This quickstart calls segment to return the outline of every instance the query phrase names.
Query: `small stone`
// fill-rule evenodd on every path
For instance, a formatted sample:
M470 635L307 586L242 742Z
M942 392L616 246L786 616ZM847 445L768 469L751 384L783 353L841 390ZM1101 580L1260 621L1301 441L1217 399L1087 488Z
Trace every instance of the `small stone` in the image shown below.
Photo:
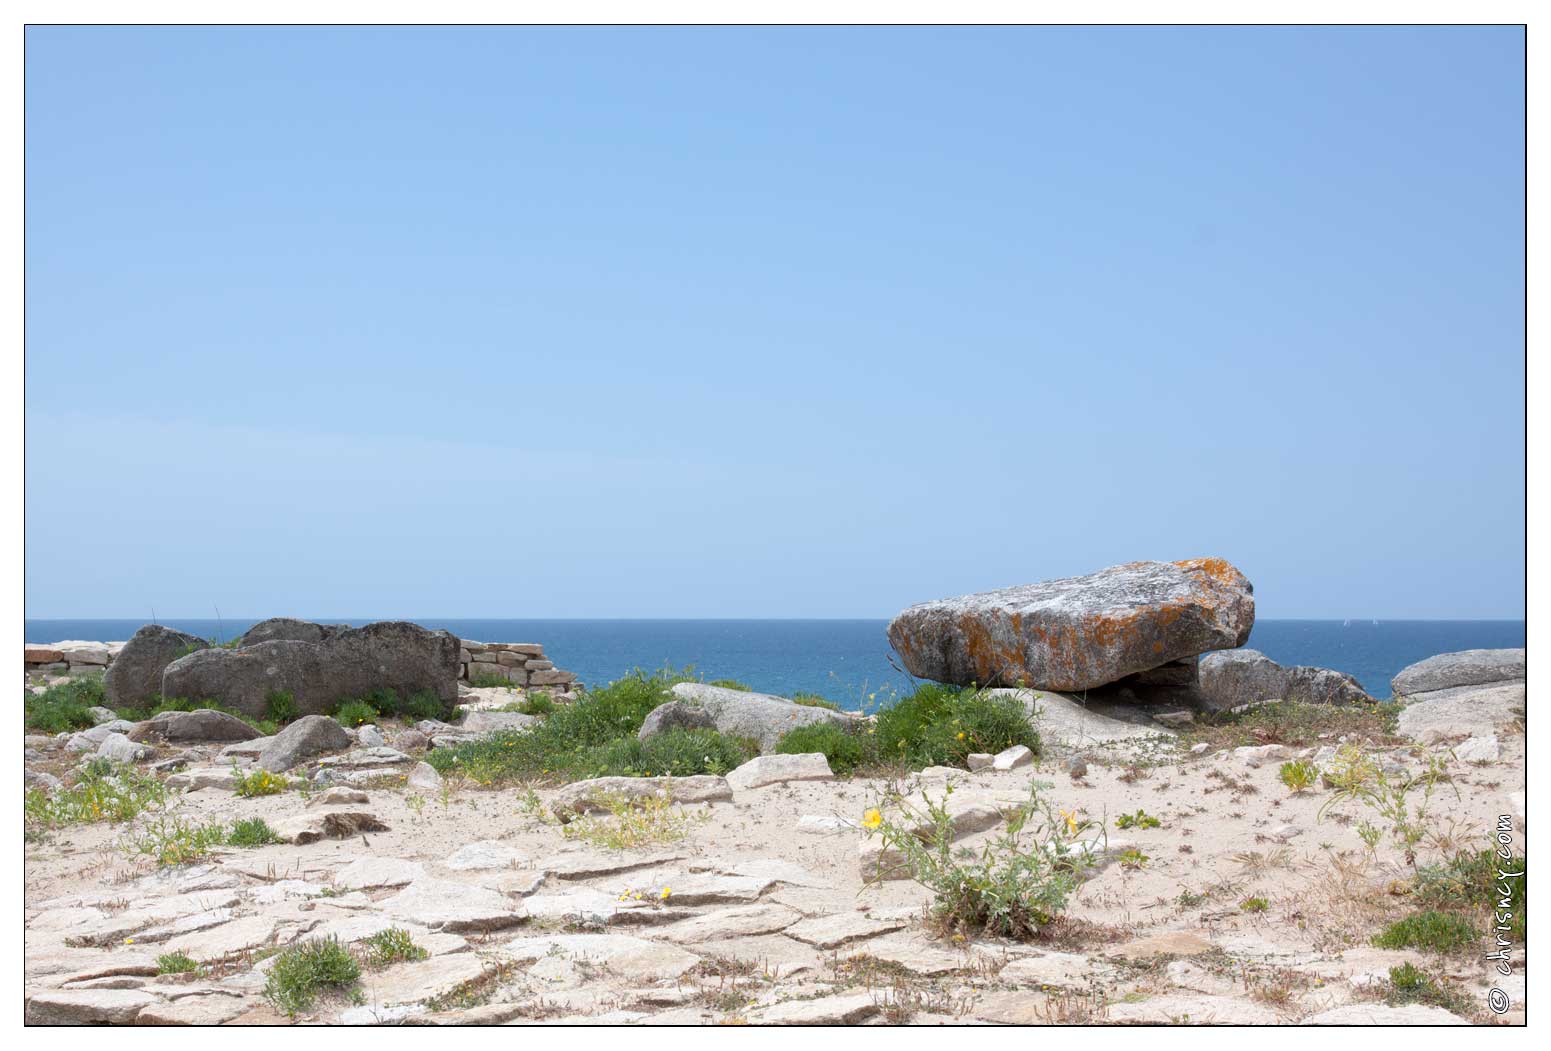
M322 806L337 806L368 803L369 798L366 792L345 786L335 786L326 789L322 792L311 797L307 802L307 807Z
M132 741L122 733L109 733L97 747L97 755L115 762L126 763L139 762L153 758L157 752L154 747Z
M1068 772L1071 778L1075 780L1085 778L1088 772L1088 765L1082 756L1072 757L1068 765Z
M386 742L379 728L372 724L367 724L360 727L357 733L357 741L362 747L371 748L386 746Z
M1189 750L1189 754L1198 756L1206 753L1210 747L1207 743L1202 742L1191 746Z
M1453 748L1455 757L1462 762L1494 762L1500 759L1501 749L1497 735L1491 735L1471 737Z
M429 764L423 761L417 763L408 774L407 784L409 788L421 791L440 792L443 787L443 780L440 774Z
M1032 765L1034 761L1034 754L1026 745L1015 745L995 755L993 759L993 768L998 771L1009 771L1023 766Z
M991 753L969 753L966 757L966 766L972 772L976 772L993 767L994 757Z

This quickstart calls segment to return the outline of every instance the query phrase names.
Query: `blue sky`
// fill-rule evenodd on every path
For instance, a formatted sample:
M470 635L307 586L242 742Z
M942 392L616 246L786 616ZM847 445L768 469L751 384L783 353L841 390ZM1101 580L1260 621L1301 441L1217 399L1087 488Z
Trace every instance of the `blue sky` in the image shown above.
M1524 608L1523 55L1518 29L553 30L32 29L27 32L27 610L30 617L268 615L531 617L888 616L913 601L1084 572L1132 559L1227 556L1254 581L1261 617L1522 617Z

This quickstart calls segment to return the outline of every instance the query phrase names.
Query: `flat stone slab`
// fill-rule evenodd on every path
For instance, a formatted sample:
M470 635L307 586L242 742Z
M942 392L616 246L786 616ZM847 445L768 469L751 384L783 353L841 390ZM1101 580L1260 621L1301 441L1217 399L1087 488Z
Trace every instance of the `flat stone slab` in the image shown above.
M164 945L167 953L182 952L196 960L217 960L271 944L278 923L274 918L265 916L249 916L206 930L197 931L171 939Z
M1378 1003L1355 1003L1314 1014L1301 1020L1299 1025L1384 1026L1461 1026L1471 1024L1440 1007L1415 1004L1393 1007Z
M1494 735L1499 728L1518 722L1526 708L1526 687L1524 683L1507 683L1495 685L1459 687L1417 695L1401 710L1397 719L1397 731L1400 735L1427 744L1463 737L1484 737Z
M415 881L395 896L380 903L388 914L431 928L458 932L500 929L522 923L526 916L523 906L491 889L427 877Z
M511 844L492 840L487 840L468 844L458 849L442 863L446 868L458 871L465 871L510 868L525 860L524 854Z
M561 821L568 821L584 813L606 809L606 802L611 799L638 800L652 796L664 796L678 803L696 803L732 800L732 791L725 778L710 774L676 778L668 777L641 778L625 777L605 777L570 783L558 790L550 803L551 810Z
M741 937L777 932L801 919L801 914L792 909L777 904L755 904L714 911L664 927L658 932L659 936L669 941L684 943L696 943L719 939Z
M748 1013L748 1021L753 1024L766 1025L854 1025L867 1020L881 1013L880 1001L882 994L875 998L872 993L862 992L826 996L808 1000L792 1000L757 1009Z
M555 972L553 957L605 966L614 974L641 981L672 981L698 965L701 957L669 944L618 934L574 934L515 940L507 944L503 952L521 962L535 961L529 972L539 978Z
M1154 996L1139 1002L1123 1002L1110 1005L1102 1021L1111 1024L1169 1025L1174 1024L1207 1025L1277 1025L1284 1019L1274 1010L1246 999L1202 994L1185 993Z
M26 995L24 1016L26 1025L130 1024L143 1009L157 1003L157 998L141 991L126 989L74 990L31 990Z
M834 779L834 774L822 752L796 754L775 754L756 757L731 771L726 778L728 785L735 791L745 791L773 784L795 781L826 781Z
M905 928L909 924L906 919L888 920L873 919L860 912L848 912L809 918L785 928L783 935L822 949L831 949L854 942L876 937Z
M398 964L377 972L365 971L362 976L361 989L368 1006L389 1006L419 1003L453 995L465 989L491 980L505 958L503 954L475 953L466 952L432 957L424 960Z

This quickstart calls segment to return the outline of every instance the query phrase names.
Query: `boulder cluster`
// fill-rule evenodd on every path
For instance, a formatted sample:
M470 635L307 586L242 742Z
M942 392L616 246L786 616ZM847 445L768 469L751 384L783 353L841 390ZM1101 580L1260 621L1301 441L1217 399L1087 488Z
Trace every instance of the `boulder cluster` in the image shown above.
M1339 672L1311 667L1284 668L1257 651L1244 649L1256 619L1252 584L1225 559L1209 557L1173 562L1131 562L1089 574L918 604L901 612L888 626L888 638L910 674L942 683L1031 689L1093 697L1094 701L1132 703L1211 712L1277 699L1344 705L1371 700L1354 678Z

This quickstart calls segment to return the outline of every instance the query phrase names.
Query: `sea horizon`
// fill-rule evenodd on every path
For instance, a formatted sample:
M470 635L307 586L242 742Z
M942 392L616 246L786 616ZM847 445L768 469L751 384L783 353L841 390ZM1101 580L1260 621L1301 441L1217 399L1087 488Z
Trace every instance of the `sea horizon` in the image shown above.
M706 679L732 679L771 694L816 693L852 707L873 708L891 692L908 692L913 683L890 648L884 630L890 618L487 618L322 616L301 619L358 626L378 620L405 620L483 642L537 642L557 666L596 686L638 670L691 667ZM1389 698L1391 678L1407 665L1437 654L1477 648L1516 648L1525 646L1526 622L1523 618L1460 619L1347 617L1258 619L1246 645L1285 665L1313 665L1351 674L1373 697ZM149 618L28 618L23 627L27 644L45 644L72 639L108 642L125 640ZM233 639L263 618L223 617L213 618L163 617L154 622L219 642Z

